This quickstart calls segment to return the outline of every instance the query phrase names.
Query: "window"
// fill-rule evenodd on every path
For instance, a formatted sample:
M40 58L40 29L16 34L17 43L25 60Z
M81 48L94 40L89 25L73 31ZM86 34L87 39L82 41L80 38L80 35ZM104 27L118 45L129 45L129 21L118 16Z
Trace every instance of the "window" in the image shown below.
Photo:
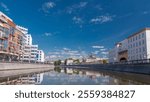
M141 41L139 41L139 46L141 46Z
M142 38L144 38L144 32L142 35Z
M139 39L141 39L141 34L139 34Z
M135 41L134 37L133 36L133 41Z
M133 47L135 47L135 43L134 42Z
M138 43L136 41L136 47L138 47Z
M136 49L136 53L138 53L138 49Z
M143 47L143 52L145 52L145 47Z
M141 48L139 48L139 52L141 53Z
M144 41L143 39L142 42L143 46L145 42Z

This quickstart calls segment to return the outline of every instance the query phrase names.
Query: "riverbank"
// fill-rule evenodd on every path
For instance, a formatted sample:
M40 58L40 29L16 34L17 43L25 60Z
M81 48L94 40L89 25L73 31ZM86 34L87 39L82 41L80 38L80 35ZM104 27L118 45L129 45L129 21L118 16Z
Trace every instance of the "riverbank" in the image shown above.
M54 69L54 65L47 64L43 64L29 63L0 63L0 71L9 70L19 70L32 69L36 69L45 68Z
M143 74L150 75L150 64L85 64L81 65L75 65L61 66L63 67L78 68L86 69L97 70L107 70L111 71L124 72L130 73Z

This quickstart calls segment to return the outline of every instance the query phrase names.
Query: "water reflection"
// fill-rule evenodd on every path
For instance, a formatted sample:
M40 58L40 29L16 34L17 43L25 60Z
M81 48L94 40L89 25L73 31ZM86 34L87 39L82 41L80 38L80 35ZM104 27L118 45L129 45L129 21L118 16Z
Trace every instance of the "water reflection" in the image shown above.
M0 83L0 85L32 85L41 84L41 83L43 80L43 73L39 74L38 74L23 76L16 79L11 80L7 79L7 81L3 82Z
M62 68L57 67L53 69L55 70L50 71L42 72L31 74L25 74L27 75L16 77L18 78L11 79L7 77L6 79L2 81L2 79L0 82L0 84L5 84L3 85L9 84L14 85L19 84L27 85L31 84L40 85L127 85L134 84L132 85L145 84L150 84L150 76L148 75L133 74L116 72L102 71L96 71L80 69ZM1 79L1 76L0 78Z

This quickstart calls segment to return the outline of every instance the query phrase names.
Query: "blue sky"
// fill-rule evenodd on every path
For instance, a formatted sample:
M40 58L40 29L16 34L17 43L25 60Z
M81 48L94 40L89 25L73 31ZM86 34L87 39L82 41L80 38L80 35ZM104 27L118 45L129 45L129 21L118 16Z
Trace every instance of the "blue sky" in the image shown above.
M92 53L98 56L103 57L107 57L108 50L112 48L116 42L120 41L135 32L145 27L150 27L150 0L0 0L0 10L9 16L17 24L28 28L30 33L32 34L34 44L38 44L40 49L44 50L46 54L50 56L50 58L58 58L74 56L78 57L85 56L88 54Z

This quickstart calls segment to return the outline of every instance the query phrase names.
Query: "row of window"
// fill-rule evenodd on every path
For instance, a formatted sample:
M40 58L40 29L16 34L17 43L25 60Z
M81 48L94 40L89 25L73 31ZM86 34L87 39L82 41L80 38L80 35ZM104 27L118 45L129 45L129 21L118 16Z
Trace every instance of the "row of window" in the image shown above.
M144 54L138 54L134 56L129 56L129 60L137 60L146 59L146 55Z
M130 49L141 46L145 44L145 40L141 40L143 41L136 42L132 44L131 44L127 47Z
M145 33L142 33L137 35L133 37L132 37L128 40L128 44L129 43L133 42L142 38L144 38Z
M129 50L128 54L129 52L130 56L132 54L144 52L146 51L145 47L141 47L143 48L132 49L134 50Z

